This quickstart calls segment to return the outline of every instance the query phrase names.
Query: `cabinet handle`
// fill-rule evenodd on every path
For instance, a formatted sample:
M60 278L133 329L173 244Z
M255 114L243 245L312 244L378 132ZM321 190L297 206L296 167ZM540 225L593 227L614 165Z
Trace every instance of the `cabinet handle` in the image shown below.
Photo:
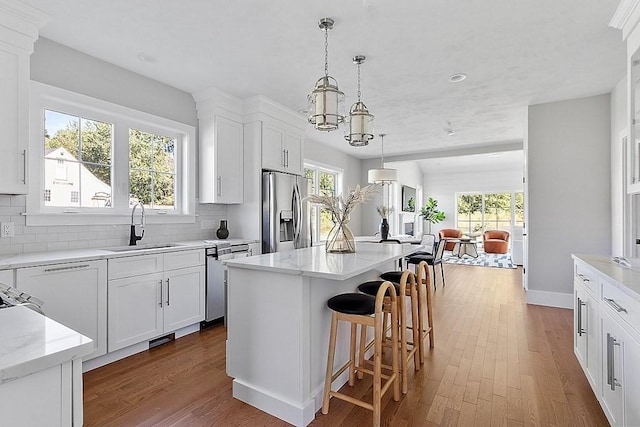
M608 298L605 297L604 300L618 312L618 313L623 312L628 314L628 311L623 307L618 304L614 299Z
M585 304L587 303L583 302L578 296L577 301L578 302L577 307L578 311L577 316L577 323L578 335L581 336L587 332L583 329L582 324L582 307L587 305Z
M286 150L282 150L282 166L285 167L286 167Z
M62 267L48 268L43 271L46 272L52 272L68 270L76 269L80 269L89 267L89 265L87 264L82 264L84 265L68 266Z
M22 153L23 159L23 178L22 180L23 184L26 184L27 168L27 154L26 149L23 149Z
M221 196L221 176L218 176L217 179L217 195L220 196Z
M288 169L289 165L289 150L285 150L286 158L286 166Z
M170 282L169 278L166 279L167 289L167 296L166 305L169 306L170 304Z
M160 299L159 306L162 307L163 307L163 281L161 280L159 281L160 289Z
M589 278L581 274L577 274L582 281L585 282L590 282Z
M620 343L609 333L607 333L607 383L610 387L611 391L615 391L616 387L621 385L615 377L615 359L614 361L615 351L614 346L620 346Z

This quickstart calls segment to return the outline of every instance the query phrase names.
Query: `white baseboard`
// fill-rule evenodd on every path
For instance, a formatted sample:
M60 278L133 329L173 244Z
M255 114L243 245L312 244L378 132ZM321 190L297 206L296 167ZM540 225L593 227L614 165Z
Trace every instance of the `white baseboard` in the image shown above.
M573 294L542 291L539 291L528 289L526 295L527 304L539 305L552 307L572 309L573 307Z

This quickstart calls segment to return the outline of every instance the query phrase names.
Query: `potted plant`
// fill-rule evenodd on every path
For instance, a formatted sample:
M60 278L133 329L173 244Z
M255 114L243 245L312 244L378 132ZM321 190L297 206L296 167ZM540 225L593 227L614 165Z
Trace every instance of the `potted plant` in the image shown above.
M437 209L438 203L434 198L430 197L425 205L421 209L420 214L427 223L427 234L431 234L431 224L435 224L440 222L444 220L446 216L444 212Z
M394 211L393 207L383 206L377 206L377 213L381 216L382 220L380 226L380 234L382 240L387 240L389 235L389 226L388 219L389 215Z

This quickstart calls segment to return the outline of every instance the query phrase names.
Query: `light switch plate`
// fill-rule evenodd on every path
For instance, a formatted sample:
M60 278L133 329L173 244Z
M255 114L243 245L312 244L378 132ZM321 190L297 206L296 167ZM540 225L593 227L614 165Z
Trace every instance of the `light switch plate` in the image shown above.
M1 223L0 224L0 237L14 237L15 235L15 226L13 222L3 222Z

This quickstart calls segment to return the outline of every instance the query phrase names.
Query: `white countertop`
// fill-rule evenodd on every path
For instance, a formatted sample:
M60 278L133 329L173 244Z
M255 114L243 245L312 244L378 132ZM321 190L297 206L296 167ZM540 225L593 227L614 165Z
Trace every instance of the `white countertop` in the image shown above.
M281 272L282 273L326 278L334 280L345 280L370 270L385 263L403 257L421 249L420 245L402 244L384 244L359 242L356 246L356 252L348 254L334 253L327 253L324 246L317 246L306 248L260 255L247 258L234 259L225 262L228 267Z
M613 262L609 256L593 255L572 255L573 258L580 260L597 270L608 277L610 281L622 289L626 289L628 294L640 302L640 268L627 268Z
M18 307L0 309L0 362L0 384L79 358L93 351L93 341L61 324L35 312L25 307Z
M71 262L82 261L97 260L147 254L196 249L202 249L212 247L218 242L227 242L233 245L237 244L252 243L258 242L256 240L240 239L228 239L224 240L204 240L177 242L167 242L177 246L173 246L164 248L142 249L120 252L115 252L107 250L107 248L90 248L73 250L42 252L0 256L0 270ZM162 244L162 242L149 243L149 245ZM141 241L140 246L144 246L146 244ZM127 246L117 247L120 248L127 248Z
M389 236L388 239L393 240L395 239L400 240L401 243L406 243L419 244L421 241L421 237L408 235L399 235L395 236ZM355 239L356 242L361 242L380 243L381 237L379 236L356 236Z

